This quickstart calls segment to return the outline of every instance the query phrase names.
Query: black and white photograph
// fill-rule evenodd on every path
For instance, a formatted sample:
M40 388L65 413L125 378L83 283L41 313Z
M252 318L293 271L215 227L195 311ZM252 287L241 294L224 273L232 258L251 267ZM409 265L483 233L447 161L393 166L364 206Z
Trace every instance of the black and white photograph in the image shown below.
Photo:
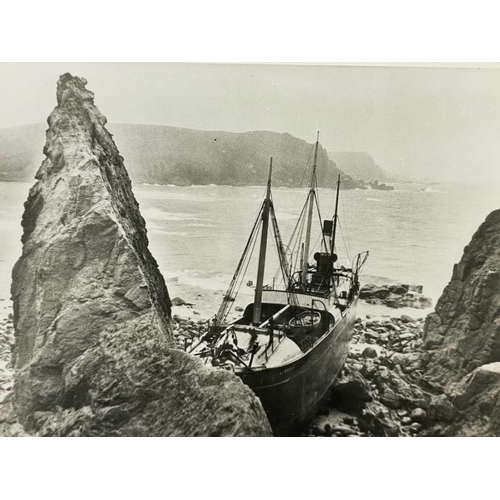
M500 435L500 165L500 64L433 65L296 63L4 62L0 70L0 437L491 437Z

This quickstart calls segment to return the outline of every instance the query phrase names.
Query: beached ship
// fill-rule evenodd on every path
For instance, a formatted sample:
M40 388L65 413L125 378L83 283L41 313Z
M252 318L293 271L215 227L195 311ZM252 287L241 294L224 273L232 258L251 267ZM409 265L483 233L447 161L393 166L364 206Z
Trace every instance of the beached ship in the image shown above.
M335 213L331 219L322 220L319 210L316 170L319 144L316 140L311 181L306 201L297 222L288 246L283 245L276 217L271 190L272 158L270 164L266 195L247 243L228 290L207 334L190 352L211 360L213 364L232 369L259 397L276 436L291 435L313 414L318 404L336 379L346 359L353 331L359 291L359 272L367 257L367 252L355 256L350 267L339 266L335 244L338 221L340 175L338 180L335 201ZM254 301L248 304L240 318L229 323L227 319L233 305L250 259L252 249L257 245L260 233L260 241ZM264 282L269 236L273 234L279 260L280 280L268 286ZM319 249L311 245L314 211L320 223Z

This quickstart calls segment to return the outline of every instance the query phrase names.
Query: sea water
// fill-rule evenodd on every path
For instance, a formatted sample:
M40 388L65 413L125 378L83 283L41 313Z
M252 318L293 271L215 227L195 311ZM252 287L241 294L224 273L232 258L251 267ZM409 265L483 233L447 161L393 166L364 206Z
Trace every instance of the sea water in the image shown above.
M368 250L370 254L361 277L361 283L406 283L424 285L424 292L435 302L450 279L454 264L460 260L465 246L488 214L500 205L499 186L489 184L423 184L396 183L394 191L359 190L341 191L337 237L337 251L341 262L349 265L357 253ZM231 280L259 211L265 192L265 187L195 186L189 187L134 185L134 191L147 227L151 250L165 279L171 297L180 297L194 306L185 310L190 315L196 311L202 318L214 314ZM8 305L12 267L21 253L21 218L30 183L0 183L0 298ZM283 243L287 244L307 195L305 189L274 188L273 199ZM241 304L251 300L253 289L247 286L248 281L254 282L258 244L257 240L253 259L248 266L247 275L241 285ZM320 189L318 195L322 218L331 218L334 210L335 190ZM266 283L270 284L277 275L278 263L273 236L269 241L270 256L266 270ZM319 240L319 232L315 229L312 242Z

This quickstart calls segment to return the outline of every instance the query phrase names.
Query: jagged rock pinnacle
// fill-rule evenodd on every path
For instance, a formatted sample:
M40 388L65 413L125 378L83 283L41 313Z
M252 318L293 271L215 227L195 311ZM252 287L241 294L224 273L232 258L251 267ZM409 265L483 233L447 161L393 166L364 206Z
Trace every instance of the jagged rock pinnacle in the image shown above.
M37 182L30 191L23 217L23 252L13 271L12 293L14 304L16 375L14 390L17 416L29 431L47 435L235 435L269 434L270 428L258 399L233 375L206 369L200 361L174 348L170 320L170 300L164 280L149 250L145 222L141 216L123 160L105 126L106 120L94 104L93 93L84 88L87 80L67 74L61 76L57 85L57 106L49 117L44 150L46 157L36 175Z

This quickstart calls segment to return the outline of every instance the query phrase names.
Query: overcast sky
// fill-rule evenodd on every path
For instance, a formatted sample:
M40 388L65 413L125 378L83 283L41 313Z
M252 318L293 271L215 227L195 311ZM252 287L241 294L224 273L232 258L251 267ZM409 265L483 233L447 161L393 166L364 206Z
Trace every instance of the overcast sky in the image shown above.
M473 68L341 67L336 66L137 63L0 63L0 128L30 123L44 122L55 105L55 85L59 75L68 71L88 80L87 88L94 92L97 105L111 123L159 124L199 129L241 132L256 130L286 132L312 143L318 129L322 145L330 151L368 151L386 171L422 178L500 181L500 69Z

